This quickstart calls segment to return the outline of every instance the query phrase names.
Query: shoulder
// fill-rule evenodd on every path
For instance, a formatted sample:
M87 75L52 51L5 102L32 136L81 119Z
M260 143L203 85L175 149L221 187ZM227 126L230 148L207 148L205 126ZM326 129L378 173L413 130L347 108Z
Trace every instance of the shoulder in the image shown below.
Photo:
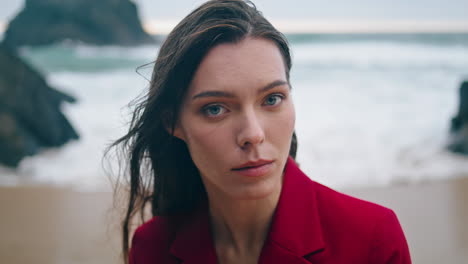
M320 212L326 216L346 216L347 218L361 221L374 221L382 217L389 215L394 215L393 211L390 209L372 202L367 201L354 197L345 194L332 189L314 181L312 181L312 185L316 194L317 201Z
M168 217L159 216L155 216L143 224L138 227L135 231L132 241L133 244L137 243L140 244L145 244L152 243L163 244L166 240L170 238L171 234L171 229L173 229L173 225Z
M329 222L340 221L344 219L358 223L373 221L385 215L392 214L391 210L380 205L353 197L334 190L317 182L314 181L304 173L292 159L288 159L285 172L285 178L283 184L283 192L287 203L309 201L307 204L310 210L317 210L318 215ZM367 227L368 225L363 225Z
M176 231L180 221L177 217L155 216L137 228L134 233L131 244L131 248L129 258L131 263L145 263L149 260L153 260L157 259L161 260L167 258Z
M335 245L336 248L347 247L355 248L355 252L361 252L368 256L372 263L410 263L408 247L404 234L397 217L393 210L377 204L347 195L329 188L314 181L312 184L316 194L317 205L325 238L329 245Z
M347 195L315 182L311 182L315 191L317 202L317 207L321 220L321 224L327 226L333 226L333 228L347 229L349 231L355 230L359 232L361 237L366 235L371 236L381 222L398 221L394 212L390 209L372 202L367 201Z

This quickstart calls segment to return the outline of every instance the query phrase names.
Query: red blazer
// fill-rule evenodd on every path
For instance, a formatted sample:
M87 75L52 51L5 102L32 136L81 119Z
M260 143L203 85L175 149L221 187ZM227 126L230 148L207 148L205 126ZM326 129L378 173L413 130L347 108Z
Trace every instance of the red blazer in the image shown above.
M290 157L286 166L281 194L268 236L263 247L258 263L271 264L376 264L407 264L411 263L407 242L396 216L393 211L384 207L348 196L328 188L309 179L297 166ZM194 264L204 264L217 263L216 254L212 240L207 206L203 206L187 216L155 217L138 228L133 237L129 258L130 264L171 264L175 263Z

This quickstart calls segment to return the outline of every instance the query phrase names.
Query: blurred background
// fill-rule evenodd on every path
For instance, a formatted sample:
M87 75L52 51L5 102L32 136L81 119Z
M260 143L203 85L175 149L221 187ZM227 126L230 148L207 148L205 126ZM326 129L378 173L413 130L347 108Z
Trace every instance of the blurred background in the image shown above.
M293 58L291 81L297 114L298 160L303 170L314 180L349 194L385 205L395 210L407 235L414 263L467 263L468 259L468 179L468 83L462 84L468 77L468 0L356 1L257 0L253 1L264 14L290 41ZM116 263L119 253L118 213L112 208L112 180L103 169L102 158L105 147L126 131L131 111L127 104L147 89L152 66L137 68L153 61L166 34L187 14L204 1L184 0L175 1L129 0L2 0L0 14L0 124L0 234L0 263ZM116 163L111 160L108 166L115 169Z

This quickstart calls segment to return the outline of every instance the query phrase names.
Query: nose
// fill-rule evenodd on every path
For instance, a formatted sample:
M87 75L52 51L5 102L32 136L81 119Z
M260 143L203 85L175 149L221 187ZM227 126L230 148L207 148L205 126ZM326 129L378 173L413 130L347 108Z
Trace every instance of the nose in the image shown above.
M253 112L255 111L250 111L242 116L238 126L240 126L238 135L237 136L237 142L240 147L244 149L250 146L258 145L264 141L265 137L264 129L260 121L258 116Z

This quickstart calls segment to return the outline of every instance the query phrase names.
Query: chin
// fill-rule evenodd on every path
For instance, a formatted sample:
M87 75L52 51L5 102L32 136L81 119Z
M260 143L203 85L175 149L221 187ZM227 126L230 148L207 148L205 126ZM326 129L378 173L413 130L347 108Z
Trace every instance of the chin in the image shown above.
M271 178L270 180L269 180L265 182L258 182L252 186L247 186L241 187L241 190L238 190L234 192L231 196L236 199L239 200L258 200L266 198L272 195L276 194L277 191L280 191L280 188L276 188L278 187L278 183L274 182L273 183Z

